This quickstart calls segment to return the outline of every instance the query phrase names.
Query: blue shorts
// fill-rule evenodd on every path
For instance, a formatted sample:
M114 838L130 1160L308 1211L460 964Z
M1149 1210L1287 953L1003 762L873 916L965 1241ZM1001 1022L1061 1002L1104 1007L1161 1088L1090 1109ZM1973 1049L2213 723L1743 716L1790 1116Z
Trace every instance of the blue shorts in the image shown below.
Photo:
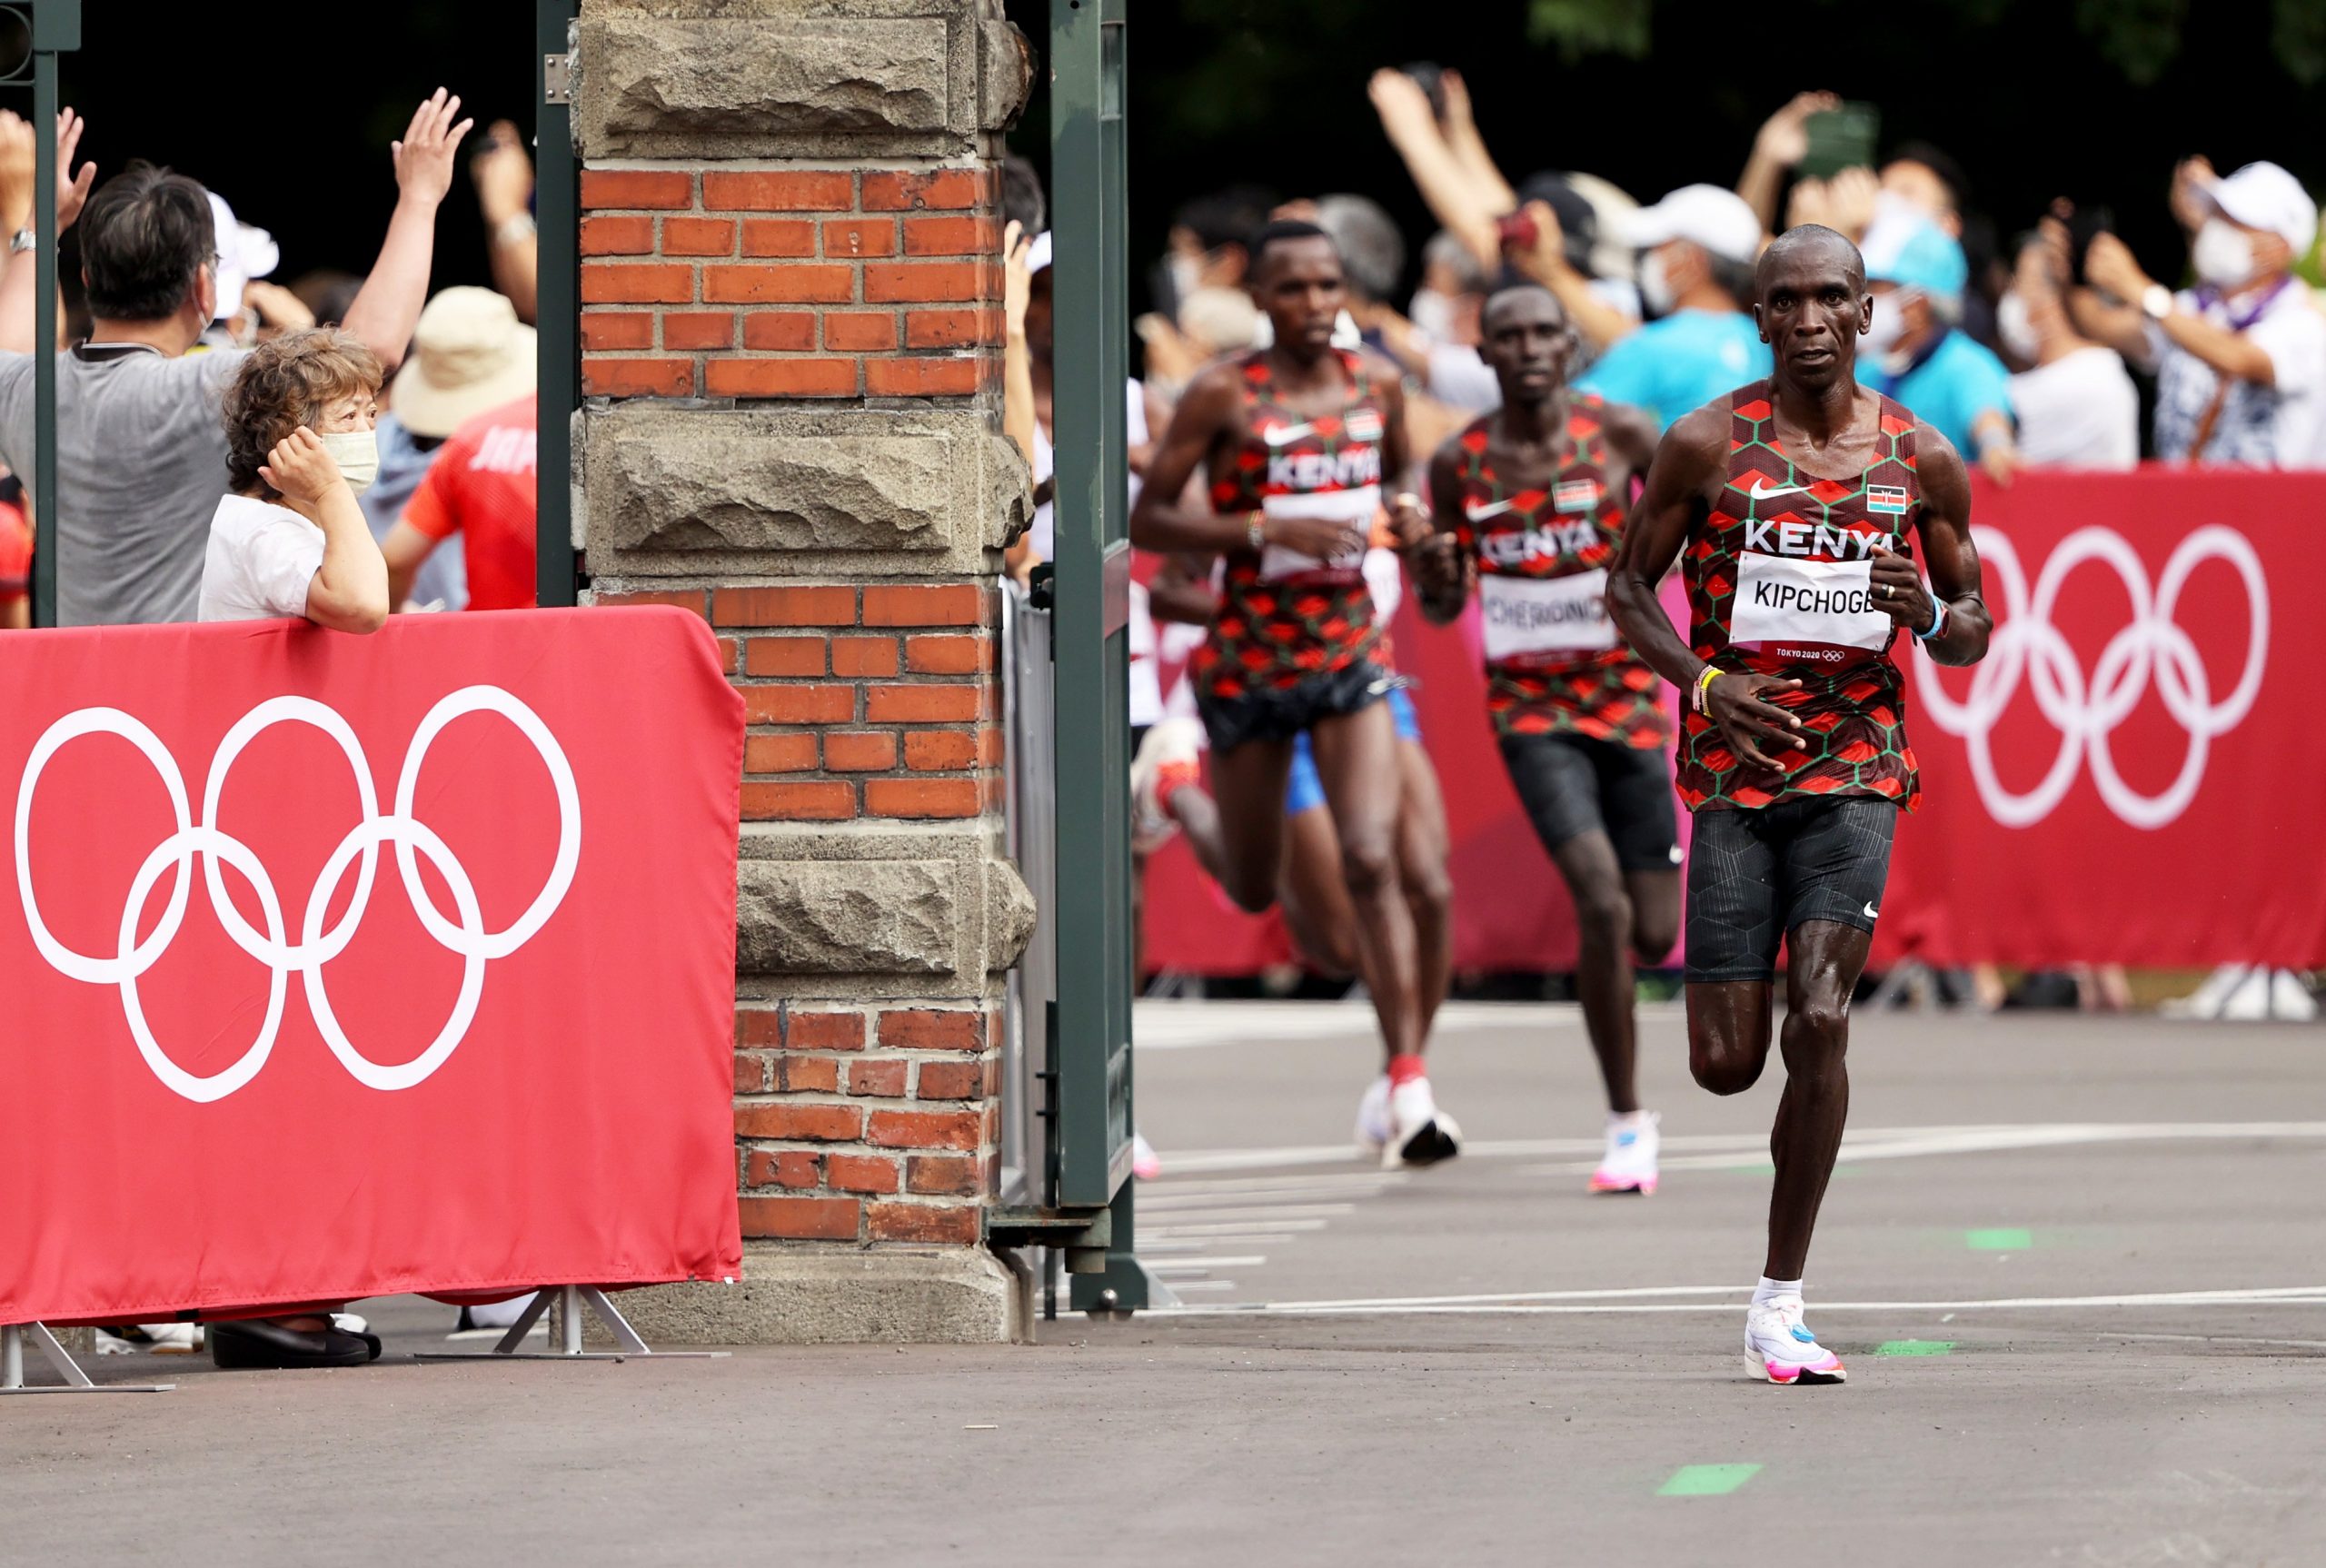
M1295 737L1293 759L1287 789L1286 815L1294 816L1327 805L1327 799L1316 767L1308 734L1305 729ZM1416 714L1407 690L1402 686L1392 686L1386 698L1397 739L1419 743L1422 739Z

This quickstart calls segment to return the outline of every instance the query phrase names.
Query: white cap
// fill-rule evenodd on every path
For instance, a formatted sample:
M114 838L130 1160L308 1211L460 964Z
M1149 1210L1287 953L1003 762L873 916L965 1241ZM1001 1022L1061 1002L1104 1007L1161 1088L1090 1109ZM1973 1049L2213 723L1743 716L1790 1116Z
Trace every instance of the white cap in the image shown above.
M2277 234L2285 240L2297 262L2308 254L2317 236L2318 207L2296 178L2281 165L2264 161L2246 164L2225 178L2214 180L2200 188L2204 198L2223 215L2241 225Z
M207 194L213 211L218 261L216 277L216 319L235 317L241 311L244 288L249 281L269 275L279 263L279 250L269 231L239 223L227 202L213 191Z
M1675 239L1685 239L1732 262L1751 263L1758 257L1764 233L1758 218L1748 204L1732 191L1708 184L1693 184L1675 190L1653 205L1625 215L1618 234L1623 243L1642 252Z

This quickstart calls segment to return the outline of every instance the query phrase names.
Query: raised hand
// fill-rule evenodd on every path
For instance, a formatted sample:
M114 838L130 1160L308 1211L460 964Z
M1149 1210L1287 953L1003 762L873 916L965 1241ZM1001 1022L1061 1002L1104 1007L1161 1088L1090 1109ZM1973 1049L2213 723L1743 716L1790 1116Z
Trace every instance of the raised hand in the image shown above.
M456 152L473 124L473 119L456 120L462 100L441 87L417 107L403 138L392 143L392 157L403 198L432 205L442 203L451 186Z
M78 217L94 184L97 170L93 163L84 163L76 172L73 170L73 159L85 127L85 121L68 106L60 110L57 124L56 225L59 235L71 227Z
M1797 166L1807 153L1806 120L1814 114L1837 110L1843 103L1838 94L1830 92L1806 91L1800 93L1772 114L1756 134L1754 154L1784 169Z
M534 187L534 173L522 134L513 122L502 120L491 124L471 161L471 174L478 194L480 208L487 223L495 226L524 213Z
M312 506L319 504L333 486L344 483L339 469L315 432L301 425L271 450L267 462L258 471L262 480L285 497Z

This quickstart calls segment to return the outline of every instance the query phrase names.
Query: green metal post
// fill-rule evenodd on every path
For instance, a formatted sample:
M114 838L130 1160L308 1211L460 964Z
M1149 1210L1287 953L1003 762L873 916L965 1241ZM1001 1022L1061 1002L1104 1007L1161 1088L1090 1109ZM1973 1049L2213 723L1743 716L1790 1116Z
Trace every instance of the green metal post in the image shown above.
M36 530L32 587L35 626L55 626L57 615L57 520L58 512L55 339L56 335L56 120L58 112L57 53L77 50L80 44L80 0L25 0L23 9L30 13L35 126L36 138L35 212L36 287L35 344L35 446L30 492Z
M572 143L567 65L572 23L579 0L536 0L536 161L538 431L537 604L542 607L572 607L578 600L571 512L571 414L578 405L578 166Z
M1129 548L1127 536L1126 390L1128 371L1123 72L1126 0L1051 0L1051 202L1055 265L1056 552L1055 683L1057 1007L1050 1047L1055 1087L1056 1206L1113 1209L1105 1272L1073 1275L1075 1308L1127 1310L1148 1305L1146 1280L1132 1252L1130 999L1132 970L1128 795L1127 634Z

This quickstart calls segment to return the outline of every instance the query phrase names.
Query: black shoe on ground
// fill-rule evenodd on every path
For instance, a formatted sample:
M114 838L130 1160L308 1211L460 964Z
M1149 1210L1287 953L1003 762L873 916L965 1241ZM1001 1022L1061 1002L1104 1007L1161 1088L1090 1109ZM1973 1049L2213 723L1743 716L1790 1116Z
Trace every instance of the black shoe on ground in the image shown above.
M208 1342L214 1365L227 1369L303 1369L364 1365L378 1358L381 1342L373 1335L355 1335L333 1328L319 1332L294 1330L267 1320L253 1319L215 1323L208 1325Z

